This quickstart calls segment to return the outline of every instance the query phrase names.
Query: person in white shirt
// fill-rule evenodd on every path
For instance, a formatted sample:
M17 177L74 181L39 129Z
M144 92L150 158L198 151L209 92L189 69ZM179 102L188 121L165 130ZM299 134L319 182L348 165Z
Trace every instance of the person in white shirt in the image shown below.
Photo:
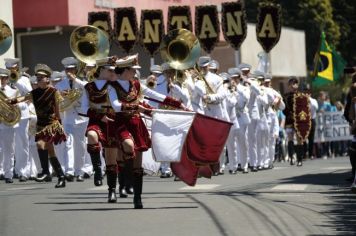
M279 135L279 123L277 115L277 110L284 110L285 106L281 95L275 90L271 86L271 82L272 76L266 73L264 83L265 89L268 99L267 118L269 129L267 139L268 139L267 144L268 151L267 152L267 157L265 161L265 168L273 168L273 164L275 156L276 141Z
M250 90L247 86L243 85L241 75L241 70L237 68L228 68L228 72L230 75L230 80L236 84L236 96L237 102L235 107L237 120L240 127L236 131L237 155L238 153L239 157L241 168L244 174L248 173L248 151L247 132L247 128L250 122L249 112L247 106L250 96Z
M29 168L29 136L28 132L29 124L29 120L30 116L28 103L24 102L18 104L21 110L21 119L16 129L15 134L15 143L16 141L15 150L15 156L16 160L15 165L15 171L19 176L20 182L25 182L30 177ZM17 80L11 81L12 85L18 89L20 93L20 96L24 96L29 93L32 89L31 84L28 77L22 75L20 71L19 64L20 60L17 58L5 58L5 64L6 68L10 70L12 75L18 78Z
M64 166L67 181L73 181L75 175L77 181L80 182L84 181L83 176L84 171L83 170L85 161L86 149L86 142L85 133L88 122L88 118L79 115L80 109L80 98L70 106L70 107L63 111L63 118L62 118L64 129L67 135L67 140L66 142L62 160L65 162L61 164ZM75 89L82 93L87 82L83 81L76 76L78 64L78 60L72 57L67 57L62 60L62 63L65 69L66 76L59 82L55 86L63 95L71 90Z
M5 180L5 183L13 183L13 175L15 155L15 130L18 126L18 122L14 125L8 125L3 122L0 125L0 135L1 133L0 146L1 151L0 154L0 163L3 163L3 168ZM1 81L0 88L0 96L4 99L10 99L15 98L19 96L19 91L13 88L8 85L10 72L9 70L0 68L0 77Z

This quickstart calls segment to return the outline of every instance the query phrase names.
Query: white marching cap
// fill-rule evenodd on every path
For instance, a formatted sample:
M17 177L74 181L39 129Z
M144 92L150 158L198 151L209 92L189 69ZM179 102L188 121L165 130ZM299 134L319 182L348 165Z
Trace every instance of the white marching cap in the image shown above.
M51 77L50 76L50 81L56 82L62 80L63 76L64 78L64 73L57 71L53 71Z
M161 65L162 72L172 69L168 63L166 62L162 64Z
M84 66L89 67L95 67L96 65L96 63L86 63L86 65Z
M5 67L7 68L11 68L15 67L19 65L20 59L18 58L6 58L4 59L5 63Z
M223 81L229 81L230 77L230 74L225 72L223 72L218 75L222 78L223 78Z
M162 74L163 70L161 66L159 65L152 65L150 68L151 73L153 73Z
M199 58L198 61L198 66L200 67L204 67L208 66L211 60L212 59L208 56L203 56Z
M67 58L63 58L61 62L66 69L69 68L76 68L78 65L78 60L76 58L72 57L65 57Z
M241 76L241 70L239 68L235 67L231 68L230 69L229 67L228 72L231 77Z
M6 69L0 68L0 77L8 77L10 74L10 70Z
M117 60L116 61L116 66L120 68L125 68L127 67L135 69L140 69L141 67L138 63L138 54L134 54L136 55L125 56L127 57L120 58Z
M245 63L241 63L238 67L241 71L247 70L251 70L251 65Z
M219 62L215 60L211 60L208 66L209 69L213 69L218 70L220 67Z
M270 74L265 74L265 80L263 81L268 82L270 82L272 79L272 75Z

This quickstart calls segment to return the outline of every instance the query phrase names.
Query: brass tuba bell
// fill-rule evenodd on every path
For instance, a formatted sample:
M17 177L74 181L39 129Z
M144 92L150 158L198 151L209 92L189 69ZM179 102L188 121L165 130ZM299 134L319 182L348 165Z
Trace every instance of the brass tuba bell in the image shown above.
M171 68L178 70L183 70L194 67L195 64L200 55L201 49L199 41L195 35L191 31L184 29L176 29L168 32L164 37L161 44L160 50L162 58L168 63Z
M11 46L12 42L12 33L10 27L2 20L0 20L0 55L4 54Z
M16 105L10 105L7 101L8 98L7 97L1 90L0 93L0 123L3 123L8 126L12 126L19 122L21 117L21 112L18 106Z
M110 46L109 39L106 33L98 28L90 25L85 25L87 26L82 26L74 29L70 37L70 46L72 51L76 58L82 62L87 63L94 64L97 59L101 59L107 57L109 54Z

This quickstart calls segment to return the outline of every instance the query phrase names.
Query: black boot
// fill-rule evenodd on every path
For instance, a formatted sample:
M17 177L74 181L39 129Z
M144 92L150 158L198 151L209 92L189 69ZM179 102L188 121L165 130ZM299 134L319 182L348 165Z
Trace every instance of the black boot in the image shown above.
M141 199L142 190L143 176L143 170L142 168L140 169L135 169L133 175L133 179L134 197L133 201L134 205L134 208L137 209L142 209L143 207L143 205Z
M126 193L129 194L134 194L133 185L133 159L130 159L125 161L125 164L123 168L125 183L124 181L125 189Z
M101 165L100 152L101 148L99 144L99 143L95 144L88 144L87 146L87 150L90 155L92 164L93 165L94 175L94 185L96 186L100 186L104 183L102 181L103 177L102 174Z
M118 175L119 191L119 197L122 198L127 198L128 196L125 190L125 174L123 170L124 169L121 169Z
M95 186L99 186L103 185L102 178L103 180L101 166L100 152L98 153L92 153L90 154L93 167L94 173L94 184Z
M108 189L108 201L109 203L113 203L117 202L116 191L117 172L117 166L115 165L108 165L106 168L107 181Z
M304 146L302 145L296 145L295 149L297 157L297 165L298 167L302 166L303 158Z
M38 175L35 179L36 182L51 182L52 180L52 178L49 171L49 165L48 154L48 150L38 149L38 153L40 161L40 162L42 169L42 173L38 174Z
M290 159L290 164L293 165L294 165L293 155L294 153L294 145L293 141L288 141L287 148L288 146L288 155Z
M65 180L65 176L62 169L60 164L57 158L58 157L50 157L50 162L53 168L57 174L58 179L58 183L55 186L55 188L64 188L66 184Z

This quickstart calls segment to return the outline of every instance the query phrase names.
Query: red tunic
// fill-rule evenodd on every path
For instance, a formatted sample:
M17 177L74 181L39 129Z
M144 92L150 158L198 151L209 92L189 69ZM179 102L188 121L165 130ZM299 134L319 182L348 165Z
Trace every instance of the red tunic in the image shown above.
M148 150L151 146L151 140L147 129L138 111L132 111L128 112L122 112L116 113L116 121L118 128L117 130L118 138L122 141L129 138L133 140L135 145L135 150L140 152ZM140 93L141 89L139 81L134 80L130 82L130 87L128 92L125 91L119 83L115 82L111 83L117 94L119 101L124 104L140 104Z
M108 108L104 108L101 106L109 106L110 102L107 95L107 83L100 91L97 87L94 81L86 84L85 89L87 92L89 100L89 107L87 114L89 118L89 121L86 132L94 131L98 134L99 140L103 147L110 148L117 147L118 143L117 144L116 131L115 133L116 127L115 122L105 123L101 121L102 117L105 115L112 119L115 119L115 114L112 109Z

